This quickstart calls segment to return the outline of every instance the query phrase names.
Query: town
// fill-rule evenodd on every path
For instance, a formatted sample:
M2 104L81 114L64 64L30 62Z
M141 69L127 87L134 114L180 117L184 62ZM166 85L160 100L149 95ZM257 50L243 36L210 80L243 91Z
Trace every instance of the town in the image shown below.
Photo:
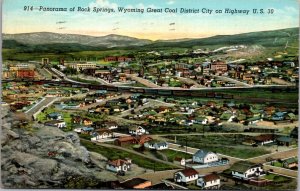
M268 189L296 189L298 162L297 154L298 136L298 92L299 66L297 57L279 61L273 58L267 58L259 61L247 62L243 59L228 60L223 57L232 52L246 49L245 44L211 50L196 49L188 52L168 54L160 51L136 52L136 55L109 55L95 61L89 60L67 60L60 58L57 62L45 57L38 61L17 62L9 61L3 62L2 81L3 106L8 106L12 112L18 113L27 128L36 123L46 128L58 128L65 132L74 132L79 136L80 142L88 151L98 153L107 158L96 162L99 168L108 175L117 177L118 181L109 182L109 188L142 189ZM59 149L52 148L46 155L52 159L59 159L63 157ZM280 51L276 57L284 57L285 53Z

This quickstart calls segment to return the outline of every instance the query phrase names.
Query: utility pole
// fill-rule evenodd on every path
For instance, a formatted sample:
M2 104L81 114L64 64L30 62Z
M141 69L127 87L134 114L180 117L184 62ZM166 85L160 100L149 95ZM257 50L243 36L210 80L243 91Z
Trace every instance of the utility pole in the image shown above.
M185 138L185 143L186 143L185 147L186 147L185 160L185 168L186 170L186 165L187 151L187 135Z

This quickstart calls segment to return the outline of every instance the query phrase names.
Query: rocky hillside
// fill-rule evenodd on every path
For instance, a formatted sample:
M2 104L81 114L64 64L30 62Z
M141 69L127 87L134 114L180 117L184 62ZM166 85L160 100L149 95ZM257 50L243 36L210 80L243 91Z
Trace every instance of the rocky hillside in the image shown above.
M2 117L1 152L1 173L2 185L6 188L101 188L105 188L106 182L117 180L115 175L104 170L106 162L106 158L96 153L88 152L85 147L81 146L78 135L72 132L66 133L56 128L44 127L40 124L20 125L21 124L7 109L2 107L1 110Z

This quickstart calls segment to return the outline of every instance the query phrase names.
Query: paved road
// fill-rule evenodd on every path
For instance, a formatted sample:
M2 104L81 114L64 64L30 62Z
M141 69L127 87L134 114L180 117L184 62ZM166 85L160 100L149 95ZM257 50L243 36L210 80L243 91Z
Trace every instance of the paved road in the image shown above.
M126 74L125 73L126 77L131 78L131 79L136 81L148 87L155 88L159 88L161 87L157 85L150 81L146 79L144 79L132 74Z
M29 117L27 118L30 118L31 120L32 115L33 115L39 111L41 109L45 107L47 107L53 103L57 98L55 97L44 97L41 101L36 104L24 113Z

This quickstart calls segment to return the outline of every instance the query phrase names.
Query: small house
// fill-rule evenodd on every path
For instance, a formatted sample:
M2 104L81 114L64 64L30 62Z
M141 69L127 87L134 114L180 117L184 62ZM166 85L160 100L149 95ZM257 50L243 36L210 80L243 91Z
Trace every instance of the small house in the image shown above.
M94 128L90 127L82 127L81 129L81 133L84 134L91 134L94 130Z
M83 125L88 126L92 125L93 124L92 120L88 119L89 118L84 118L82 121Z
M149 187L152 186L152 182L151 181L140 178L132 178L134 179L126 180L126 181L121 183L121 186L126 189L144 189Z
M186 162L185 158L177 157L175 157L174 160L175 163L179 163L181 166L185 166Z
M116 160L108 161L107 166L106 164L106 169L113 172L117 172L121 171L125 172L129 170L131 167L131 160L129 159L124 160L122 159L118 159Z
M293 138L286 136L281 136L277 138L277 144L279 145L286 146L290 146L293 142Z
M93 138L92 136L91 141L95 141L103 139L112 138L113 136L113 132L111 130L107 129L100 129L96 130L96 132L92 133Z
M104 124L106 128L111 129L117 129L118 128L118 124L116 122L112 121L107 121L109 122L105 122Z
M290 158L283 161L283 167L290 169L291 168L298 167L298 159L296 158Z
M230 169L231 171L232 176L235 178L246 180L256 177L258 177L264 175L265 175L264 171L261 164L257 164L247 161L238 161L232 165Z
M215 162L219 160L218 155L212 152L204 150L198 150L193 156L193 162L198 163L205 164Z
M273 143L275 140L275 136L272 134L264 134L254 137L254 142L255 140L256 144L261 145L270 144L268 143Z
M59 128L63 128L66 127L66 123L62 120L53 120L45 122L45 125Z
M216 190L220 188L220 177L216 174L212 173L214 174L209 174L204 176L200 176L197 180L196 185L202 188L203 189L214 189Z
M51 113L47 115L47 119L48 118L52 120L62 120L62 118L63 118L61 114L59 113L53 112L55 113Z
M144 146L147 148L157 150L163 150L168 149L168 144L169 143L165 142L150 141L145 143L144 142Z
M198 173L195 169L191 168L186 168L186 169L175 172L174 177L174 181L178 183L188 183L194 181L198 179Z
M143 127L139 126L135 127L129 128L129 134L134 135L142 135L146 133L146 131Z

